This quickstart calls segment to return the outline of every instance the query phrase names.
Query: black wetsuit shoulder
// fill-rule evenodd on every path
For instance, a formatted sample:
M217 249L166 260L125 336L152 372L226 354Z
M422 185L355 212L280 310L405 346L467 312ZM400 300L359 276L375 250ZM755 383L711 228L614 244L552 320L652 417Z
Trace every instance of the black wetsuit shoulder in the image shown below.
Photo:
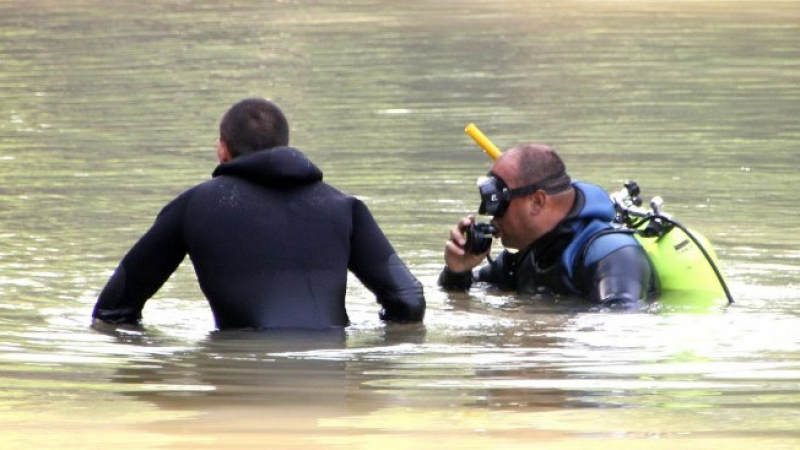
M348 325L345 301L348 268L372 291L383 308L382 317L392 320L419 321L424 316L425 304L421 285L401 261L363 202L344 194L322 181L322 173L296 150L286 148L274 153L238 158L216 170L214 178L183 193L163 209L152 226L123 259L98 300L93 316L108 321L137 321L146 300L156 292L185 257L189 253L201 288L211 306L218 328L324 328Z

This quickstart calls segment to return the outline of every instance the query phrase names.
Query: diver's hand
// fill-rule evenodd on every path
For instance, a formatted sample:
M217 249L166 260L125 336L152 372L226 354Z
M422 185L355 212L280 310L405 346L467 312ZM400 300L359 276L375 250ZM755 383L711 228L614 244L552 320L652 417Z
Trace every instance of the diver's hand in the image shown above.
M465 231L475 222L475 217L471 215L461 219L457 225L450 230L450 237L446 244L445 248L444 257L447 268L452 272L464 272L472 269L481 263L490 251L490 249L481 254L477 255L466 252L465 247L466 242Z

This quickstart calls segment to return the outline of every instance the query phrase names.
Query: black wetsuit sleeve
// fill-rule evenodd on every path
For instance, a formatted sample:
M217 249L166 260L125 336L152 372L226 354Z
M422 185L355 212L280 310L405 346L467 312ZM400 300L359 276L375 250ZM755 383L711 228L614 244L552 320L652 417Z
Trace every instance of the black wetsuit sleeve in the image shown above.
M584 278L583 285L590 287L589 297L592 301L606 304L611 303L633 303L646 300L650 293L650 288L654 274L648 258L642 248L638 246L630 245L617 249L586 268L583 273Z
M183 213L189 195L183 195L166 206L160 213L152 226L126 254L100 294L92 315L96 319L116 323L137 323L141 318L141 312L146 301L155 294L183 260L187 251L182 235Z
M468 290L471 286L473 282L473 275L471 270L460 272L451 271L446 265L441 272L438 279L438 285L446 290Z
M508 250L504 250L495 258L489 260L489 264L483 266L477 271L476 278L477 281L490 283L500 290L512 291L517 289L517 277L516 270L517 268L518 254L509 252Z
M363 202L356 200L353 209L353 233L351 237L351 254L348 268L374 294L382 308L380 315L382 320L404 322L418 322L423 320L426 306L422 284L417 280L397 254Z
M514 272L516 263L516 259L515 255L504 249L495 259L489 259L489 263L482 266L476 271L453 272L445 266L438 279L438 285L446 290L468 290L474 281L488 283L502 290L512 290L516 289L516 280Z

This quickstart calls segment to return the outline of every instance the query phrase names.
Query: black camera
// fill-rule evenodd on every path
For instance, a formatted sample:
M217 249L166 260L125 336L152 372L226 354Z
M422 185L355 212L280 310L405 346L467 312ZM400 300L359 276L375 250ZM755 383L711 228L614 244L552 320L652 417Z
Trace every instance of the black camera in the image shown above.
M466 233L466 240L465 249L467 253L479 255L485 252L490 248L492 241L492 235L499 231L495 226L489 223L472 223Z

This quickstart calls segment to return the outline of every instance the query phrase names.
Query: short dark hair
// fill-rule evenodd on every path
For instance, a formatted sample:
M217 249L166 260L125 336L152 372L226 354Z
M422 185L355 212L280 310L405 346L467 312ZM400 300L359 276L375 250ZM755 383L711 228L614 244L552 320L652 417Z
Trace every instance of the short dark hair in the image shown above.
M278 106L271 102L260 98L247 98L236 103L225 113L220 123L220 139L226 143L230 155L234 158L251 152L289 145L289 129L287 120Z
M515 149L518 153L518 165L517 182L521 185L525 185L542 184L541 188L557 188L561 187L565 188L569 187L570 179L566 172L566 167L562 159L553 148L546 145L529 143L519 145Z

